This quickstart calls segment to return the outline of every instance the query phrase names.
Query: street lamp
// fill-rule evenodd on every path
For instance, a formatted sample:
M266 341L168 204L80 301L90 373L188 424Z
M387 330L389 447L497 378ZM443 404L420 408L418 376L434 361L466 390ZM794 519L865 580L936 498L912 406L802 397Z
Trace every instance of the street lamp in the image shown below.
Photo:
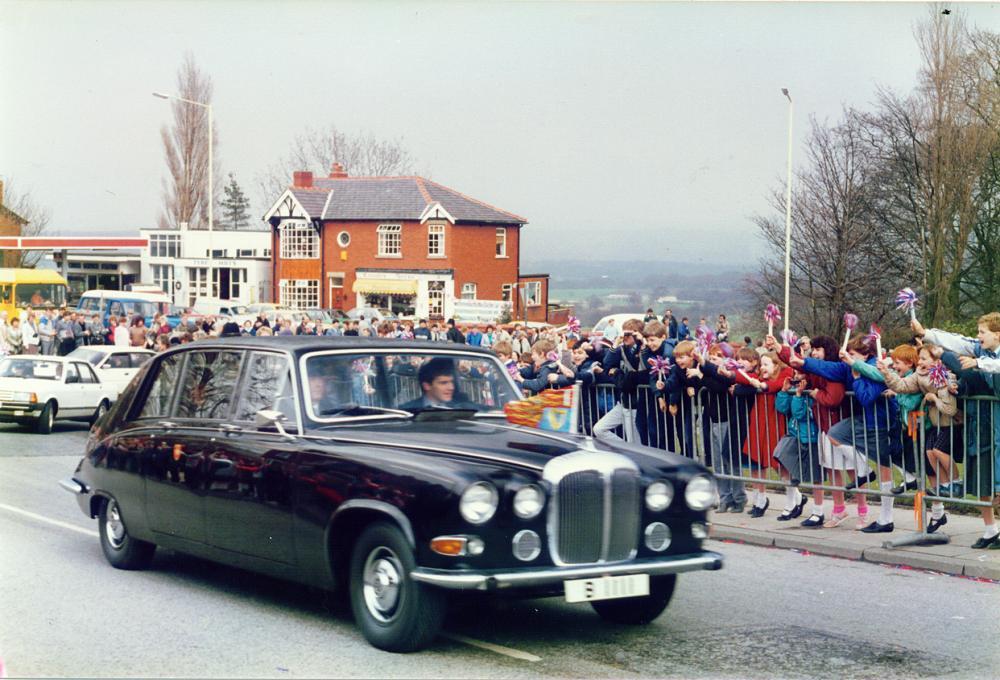
M214 223L214 192L213 169L213 122L212 105L199 102L174 95L171 95L159 92L152 92L153 96L162 99L173 99L205 108L208 112L208 166L209 201L208 212L208 229L211 233Z
M793 111L793 103L787 88L782 88L781 92L789 101L788 118L788 138L787 161L786 202L785 256L785 278L784 301L784 328L787 333L789 328L790 262L791 238L791 193L792 171L792 148L793 140L792 133Z

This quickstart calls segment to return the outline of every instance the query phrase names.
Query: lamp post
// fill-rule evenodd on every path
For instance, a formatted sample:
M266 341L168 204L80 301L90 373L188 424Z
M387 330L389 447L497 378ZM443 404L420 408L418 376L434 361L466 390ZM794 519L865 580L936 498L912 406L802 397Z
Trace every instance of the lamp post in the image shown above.
M173 99L205 108L208 113L208 175L209 195L208 218L208 229L211 233L214 223L214 195L213 166L213 120L212 105L180 97L159 92L152 92L153 96L162 99Z
M788 137L787 160L786 203L785 254L784 309L784 329L787 333L789 328L790 270L791 233L791 193L792 171L792 149L793 139L792 134L793 112L793 103L788 88L782 88L781 92L789 101L788 116Z

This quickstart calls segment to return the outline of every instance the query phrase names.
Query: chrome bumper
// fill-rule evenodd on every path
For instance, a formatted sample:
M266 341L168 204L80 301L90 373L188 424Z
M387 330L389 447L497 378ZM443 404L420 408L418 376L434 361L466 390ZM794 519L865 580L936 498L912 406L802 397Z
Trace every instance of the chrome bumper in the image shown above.
M60 487L74 494L85 494L89 493L89 490L85 484L73 478L69 478L58 481Z
M513 588L529 588L560 583L564 580L645 573L653 576L701 570L717 570L722 568L722 555L714 552L705 551L669 558L643 560L617 564L605 564L562 567L527 568L522 570L503 572L481 571L453 571L418 567L411 574L412 579L421 583L454 590L491 590Z

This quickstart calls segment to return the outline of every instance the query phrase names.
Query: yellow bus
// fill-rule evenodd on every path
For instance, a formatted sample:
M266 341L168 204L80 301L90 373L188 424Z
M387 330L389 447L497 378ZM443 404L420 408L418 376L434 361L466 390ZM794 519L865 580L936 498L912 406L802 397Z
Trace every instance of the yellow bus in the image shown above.
M67 282L57 271L46 269L0 268L0 311L6 311L9 318L13 318L22 309L29 306L33 308L60 307L66 304Z

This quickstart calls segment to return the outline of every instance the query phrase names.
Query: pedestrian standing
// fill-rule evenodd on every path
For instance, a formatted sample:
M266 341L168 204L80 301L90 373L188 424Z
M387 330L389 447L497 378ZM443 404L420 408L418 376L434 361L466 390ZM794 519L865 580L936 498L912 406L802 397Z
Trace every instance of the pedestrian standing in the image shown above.
M24 353L23 336L21 328L21 320L17 317L10 319L6 329L6 342L8 350L11 354L20 354Z
M65 356L72 352L76 347L76 335L71 313L68 311L64 310L55 324L56 337L58 344L57 352L59 356Z
M113 333L114 345L117 347L128 347L131 345L127 319L124 316L118 319L118 324L115 328Z
M26 354L37 355L39 351L40 342L37 329L37 319L35 311L29 311L26 319L22 326L22 334L24 341L24 350Z

